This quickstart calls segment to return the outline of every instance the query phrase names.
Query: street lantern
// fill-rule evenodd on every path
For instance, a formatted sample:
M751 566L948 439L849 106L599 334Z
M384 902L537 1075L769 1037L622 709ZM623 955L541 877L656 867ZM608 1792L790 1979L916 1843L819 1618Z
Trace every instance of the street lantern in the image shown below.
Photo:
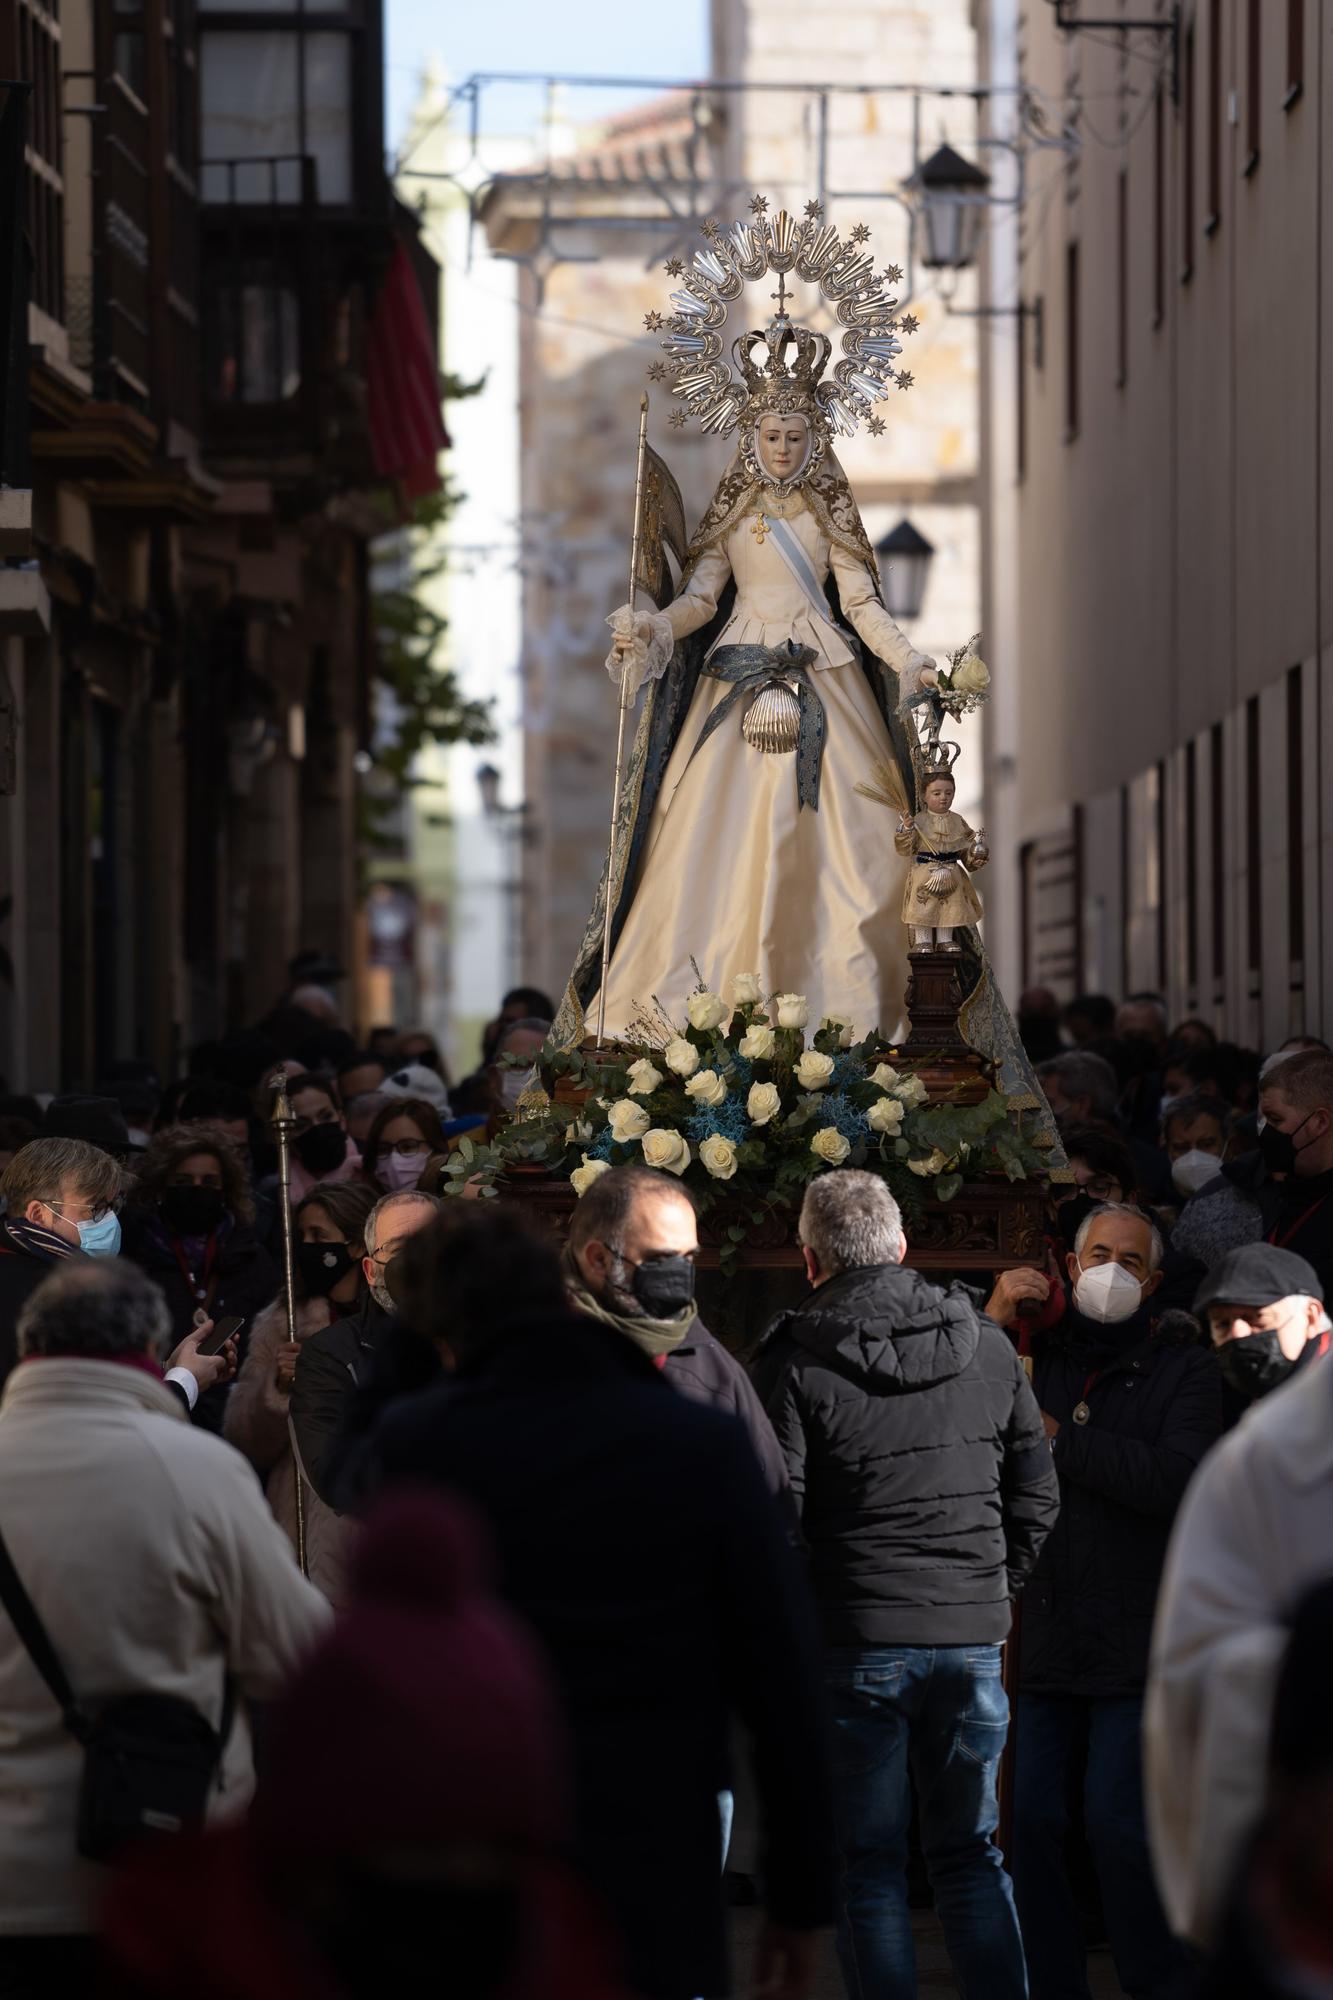
M501 780L501 772L492 764L487 762L478 766L475 775L481 799L483 814L487 817L493 817L500 809L499 796Z
M923 264L930 269L967 270L975 264L990 182L989 174L945 143L919 166L909 185L916 193L924 231Z
M920 615L930 568L935 552L934 547L918 530L905 518L875 545L880 566L885 607L895 620L913 619Z

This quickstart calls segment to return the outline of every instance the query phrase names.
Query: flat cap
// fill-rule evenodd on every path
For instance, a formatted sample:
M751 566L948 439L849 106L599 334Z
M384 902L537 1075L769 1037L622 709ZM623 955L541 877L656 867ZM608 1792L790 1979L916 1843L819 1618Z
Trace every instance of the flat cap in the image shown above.
M1262 1308L1289 1296L1304 1295L1324 1301L1324 1288L1313 1267L1303 1258L1290 1250L1258 1241L1229 1251L1208 1273L1195 1296L1194 1310L1197 1314L1216 1302Z

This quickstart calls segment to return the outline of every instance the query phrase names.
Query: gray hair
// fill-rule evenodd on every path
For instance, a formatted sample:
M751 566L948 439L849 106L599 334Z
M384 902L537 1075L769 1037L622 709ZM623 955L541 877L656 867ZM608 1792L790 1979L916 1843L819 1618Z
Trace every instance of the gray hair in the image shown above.
M886 1185L878 1176L862 1170L842 1169L819 1174L806 1189L798 1226L798 1242L813 1252L822 1273L831 1277L852 1269L896 1263L904 1233L900 1208Z
M1041 1082L1051 1077L1060 1084L1062 1093L1066 1098L1088 1096L1089 1116L1095 1120L1108 1120L1114 1117L1119 1099L1119 1085L1115 1070L1105 1058L1088 1051L1067 1051L1038 1064L1036 1074Z
M376 1250L379 1219L383 1212L396 1205L419 1205L434 1211L442 1207L441 1198L423 1190L406 1189L389 1193L381 1197L370 1211L365 1222L364 1243L366 1255L373 1258Z
M1164 1254L1164 1245L1161 1232L1148 1214L1140 1208L1128 1203L1103 1203L1090 1212L1079 1227L1074 1242L1074 1255L1081 1261L1082 1250L1095 1223L1107 1216L1124 1216L1146 1227L1150 1236L1149 1269L1152 1273L1160 1268Z
M97 1359L144 1353L160 1361L174 1344L172 1319L162 1289L136 1266L121 1260L80 1260L62 1263L38 1285L23 1306L17 1321L17 1346L20 1357L56 1355Z
M88 1141L74 1138L39 1137L20 1147L0 1178L0 1192L6 1199L8 1213L16 1219L23 1217L30 1202L36 1200L49 1206L60 1201L65 1183L71 1183L80 1197L92 1203L101 1201L111 1204L122 1198L133 1184L133 1178L112 1155Z
M1165 1113L1162 1122L1163 1138L1169 1138L1171 1128L1175 1123L1190 1124L1203 1115L1213 1119L1219 1126L1224 1136L1228 1133L1230 1117L1229 1107L1221 1097L1197 1090L1179 1098Z

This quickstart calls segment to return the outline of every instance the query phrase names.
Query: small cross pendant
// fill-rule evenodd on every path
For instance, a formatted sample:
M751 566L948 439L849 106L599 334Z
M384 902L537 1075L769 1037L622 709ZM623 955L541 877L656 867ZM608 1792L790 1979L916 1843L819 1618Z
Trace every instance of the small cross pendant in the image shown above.
M751 531L755 538L758 545L763 546L770 528L765 515L761 512L752 520Z

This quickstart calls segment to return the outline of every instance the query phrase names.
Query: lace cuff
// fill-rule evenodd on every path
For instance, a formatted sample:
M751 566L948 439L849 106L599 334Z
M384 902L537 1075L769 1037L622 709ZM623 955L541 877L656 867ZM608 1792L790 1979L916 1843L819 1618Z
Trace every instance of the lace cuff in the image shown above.
M899 714L904 713L913 699L923 691L923 677L928 672L934 677L937 670L937 662L931 657L913 649L898 671L900 688Z
M671 619L663 612L639 610L636 615L626 603L606 621L617 637L633 635L633 650L622 657L614 649L608 654L605 664L609 675L621 688L626 705L632 704L645 681L660 679L672 660L675 642Z

